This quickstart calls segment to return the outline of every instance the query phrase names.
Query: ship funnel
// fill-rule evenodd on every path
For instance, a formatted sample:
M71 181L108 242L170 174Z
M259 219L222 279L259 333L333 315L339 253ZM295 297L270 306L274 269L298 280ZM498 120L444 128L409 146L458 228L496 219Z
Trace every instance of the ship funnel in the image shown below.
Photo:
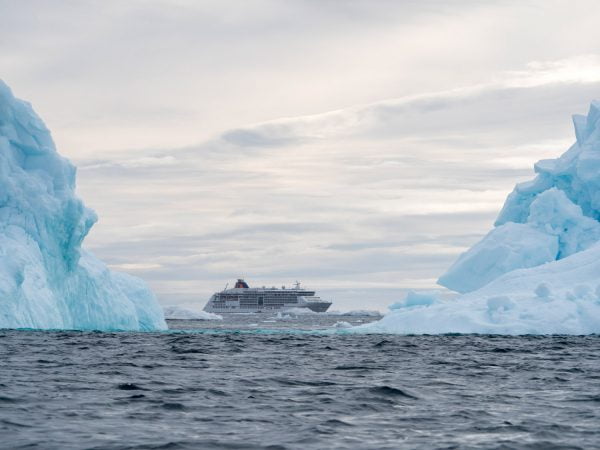
M246 289L249 288L248 284L242 279L238 279L234 287L237 288L242 288Z

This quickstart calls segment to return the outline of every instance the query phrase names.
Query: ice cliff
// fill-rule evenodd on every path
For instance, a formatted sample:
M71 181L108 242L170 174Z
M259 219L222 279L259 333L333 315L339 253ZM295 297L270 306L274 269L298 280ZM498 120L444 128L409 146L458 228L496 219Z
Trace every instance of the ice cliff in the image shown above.
M0 80L0 328L78 329L87 330L154 330L166 328L162 311L152 293L141 280L122 273L112 272L103 263L81 248L82 242L97 219L95 213L86 207L75 194L75 167L57 153L49 131L28 103L15 98L8 87Z
M399 304L381 321L361 327L360 331L412 333L459 333L548 334L556 333L575 334L600 333L600 102L593 102L587 116L574 115L576 141L569 150L557 159L543 160L535 164L536 177L530 181L516 185L501 211L492 231L459 258L439 280L439 284L464 294L450 300L442 300L431 294L425 301L411 302L410 298Z

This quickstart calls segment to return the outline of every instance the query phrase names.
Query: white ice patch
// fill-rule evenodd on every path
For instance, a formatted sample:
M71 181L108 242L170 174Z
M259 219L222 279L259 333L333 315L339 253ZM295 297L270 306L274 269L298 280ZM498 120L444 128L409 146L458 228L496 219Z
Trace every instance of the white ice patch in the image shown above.
M166 306L163 311L166 319L175 320L223 320L222 316L204 311L198 311L185 308L180 306L175 305L173 306Z
M334 311L326 313L329 314L334 315L351 316L375 317L379 317L383 315L380 312L372 310L351 310L351 311L335 313Z
M344 329L353 328L353 325L348 322L344 321L337 321L334 325L335 329L336 328Z

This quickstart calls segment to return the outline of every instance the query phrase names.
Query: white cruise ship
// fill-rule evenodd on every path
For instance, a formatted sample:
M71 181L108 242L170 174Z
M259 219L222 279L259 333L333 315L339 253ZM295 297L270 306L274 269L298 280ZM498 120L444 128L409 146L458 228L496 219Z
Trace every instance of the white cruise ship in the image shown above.
M238 279L234 287L217 293L213 294L205 306L204 311L212 313L238 313L279 311L292 308L307 308L316 312L324 312L331 306L332 302L323 300L315 295L315 291L302 288L298 282L293 288L287 288L283 285L281 289L274 287L250 288L243 279Z

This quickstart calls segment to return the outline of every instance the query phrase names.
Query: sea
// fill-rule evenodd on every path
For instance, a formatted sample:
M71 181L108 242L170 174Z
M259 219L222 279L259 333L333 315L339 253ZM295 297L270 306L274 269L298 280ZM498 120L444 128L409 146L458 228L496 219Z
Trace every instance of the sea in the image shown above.
M170 331L151 333L0 330L0 447L4 449L509 449L600 449L600 338L596 336L377 335L357 335L349 328L377 319L372 316L301 315L294 317L261 314L225 316L224 321L169 321Z

